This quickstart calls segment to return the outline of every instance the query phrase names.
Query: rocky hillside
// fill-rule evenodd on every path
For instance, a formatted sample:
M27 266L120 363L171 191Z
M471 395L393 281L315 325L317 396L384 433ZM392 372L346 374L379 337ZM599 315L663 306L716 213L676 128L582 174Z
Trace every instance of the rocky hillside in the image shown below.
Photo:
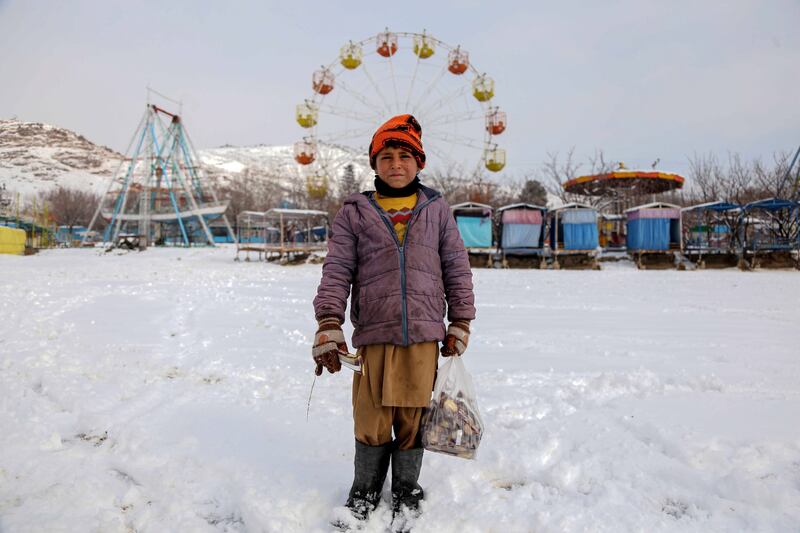
M10 196L18 193L23 197L40 194L59 185L99 193L104 192L113 174L118 168L123 156L107 147L94 144L81 135L67 129L46 124L13 120L0 120L0 186L5 185ZM292 146L270 146L261 145L245 147L226 146L198 151L198 155L214 186L227 186L244 178L270 181L287 191L297 187L305 188L305 174L309 171L295 162ZM333 184L339 179L347 163L353 162L356 180L366 184L372 175L366 155L352 153L345 148L323 147L318 157L325 165L325 173Z
M118 166L122 156L109 148L95 144L73 131L46 124L13 120L0 120L0 184L4 184L10 194L33 195L41 193L59 185L93 191L103 187Z

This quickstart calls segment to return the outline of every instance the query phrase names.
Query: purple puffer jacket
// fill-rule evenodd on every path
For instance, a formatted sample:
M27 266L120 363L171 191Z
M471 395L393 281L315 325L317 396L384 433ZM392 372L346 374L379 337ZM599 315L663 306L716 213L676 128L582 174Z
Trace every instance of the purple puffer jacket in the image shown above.
M445 336L444 318L446 305L448 320L472 320L475 316L472 276L467 253L448 204L438 192L422 186L401 246L386 212L378 205L371 192L354 194L348 197L335 218L329 239L328 253L323 265L321 280L314 303L316 317L336 316L343 322L348 297L352 285L351 318L354 328L352 343L355 347L372 344L386 343L403 346L426 341L442 341Z

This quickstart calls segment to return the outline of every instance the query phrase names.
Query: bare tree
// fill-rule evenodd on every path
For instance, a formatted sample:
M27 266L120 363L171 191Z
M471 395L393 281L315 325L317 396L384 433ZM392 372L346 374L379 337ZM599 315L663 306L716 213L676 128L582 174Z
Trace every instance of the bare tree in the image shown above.
M229 179L227 184L217 188L217 194L219 198L228 200L228 207L226 214L230 222L235 225L239 214L245 211L264 211L277 205L282 195L281 189L277 184L278 180L266 172L248 167L243 170L238 176Z
M718 160L715 155L710 153L701 155L696 153L688 159L689 166L690 190L688 195L690 203L705 203L723 199L723 190L725 190L725 178L723 170Z
M567 152L565 156L565 161L562 163L558 152L548 152L546 161L542 165L542 174L547 181L546 188L550 193L558 197L562 202L567 203L573 201L574 195L571 195L564 190L563 184L577 176L580 165L574 161L574 154L575 148L571 147Z
M686 196L689 203L703 203L721 200L743 205L753 201L770 197L786 198L790 193L790 186L786 184L784 178L788 164L788 155L784 153L773 154L773 165L769 166L757 159L750 162L746 161L737 153L729 153L727 164L723 166L713 154L695 155L689 159L689 175L691 184Z
M773 154L772 164L766 164L760 158L747 162L737 153L729 153L726 165L721 164L713 154L695 155L689 159L691 184L687 196L690 203L702 203L720 200L742 205L769 198L778 198L785 199L792 195L792 185L785 178L788 167L789 154L783 152ZM731 228L732 242L741 246L740 237L750 231L749 227L755 224L763 225L767 233L780 240L789 242L795 240L798 231L797 220L793 215L791 209L778 209L776 210L758 210L755 216L741 217L739 211L720 213L715 216Z
M218 198L228 200L228 206L226 214L233 223L243 211L251 210L255 208L253 204L252 197L248 182L249 176L246 169L241 175L235 178L228 178L227 184L222 186L218 186L217 191Z
M45 200L48 204L50 213L56 224L69 227L70 233L75 226L84 226L88 225L99 202L99 196L92 193L78 189L67 188L59 186L58 188L50 191L45 195Z
M759 161L754 161L750 163L743 161L739 153L729 154L728 168L724 175L722 183L723 187L722 195L722 199L742 205L757 199L760 195L756 181L756 168Z
M788 171L790 154L786 152L778 152L773 154L773 162L772 166L767 166L758 159L754 161L752 166L757 186L756 190L760 199L773 198L785 200L791 198L794 192L794 184L785 178ZM800 223L796 215L796 210L790 207L781 209L760 211L758 216L767 222L766 229L778 242L787 243L793 243L797 241Z
M611 172L623 166L621 162L607 160L603 150L596 149L593 156L588 157L590 165L589 174L595 175L596 174L603 174Z
M604 202L602 197L580 195L567 192L563 187L566 182L579 176L579 171L583 165L574 160L574 146L567 151L562 163L558 152L547 152L547 160L543 163L541 172L546 182L545 187L547 191L556 196L564 203L577 202L598 206ZM589 166L588 174L601 174L610 172L616 168L618 164L607 160L602 150L596 150L593 156L588 158Z
M457 173L453 167L443 170L437 170L425 175L424 180L430 187L442 193L445 199L451 204L460 203L468 200L469 192L468 194L469 181Z
M762 198L770 197L787 199L791 197L794 191L794 184L789 180L784 180L788 170L790 153L784 152L778 152L773 154L773 162L772 166L766 166L760 159L754 160L753 167L754 180Z

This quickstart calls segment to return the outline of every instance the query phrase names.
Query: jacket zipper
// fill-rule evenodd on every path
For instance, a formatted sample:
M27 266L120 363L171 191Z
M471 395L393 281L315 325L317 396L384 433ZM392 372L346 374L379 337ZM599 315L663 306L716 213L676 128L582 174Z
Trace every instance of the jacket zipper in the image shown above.
M384 222L394 240L399 252L399 257L401 281L401 297L402 303L401 308L401 312L403 339L403 346L408 346L408 329L407 306L406 277L404 245L409 234L412 223L415 219L417 214L426 206L436 199L439 195L435 195L413 209L412 214L406 227L404 242L401 244L391 222L385 214L385 212L378 204L373 195L369 195L368 199Z

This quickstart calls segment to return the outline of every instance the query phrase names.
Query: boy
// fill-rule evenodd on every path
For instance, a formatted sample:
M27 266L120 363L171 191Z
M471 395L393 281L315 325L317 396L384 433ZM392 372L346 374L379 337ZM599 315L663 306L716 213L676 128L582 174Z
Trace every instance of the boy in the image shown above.
M362 361L362 374L354 374L352 392L355 439L355 474L346 505L357 519L364 519L378 505L390 462L392 467L391 490L395 514L405 507L415 514L424 493L418 482L422 461L420 426L423 409L429 405L440 345L442 356L461 356L468 345L470 322L475 316L472 276L466 250L448 205L441 194L421 184L417 173L425 167L420 124L409 114L393 117L376 131L369 146L370 165L376 171L375 190L348 196L335 218L314 307L318 326L312 351L318 376L325 367L331 373L341 370L338 353L348 351L341 327L349 294L354 333L352 340ZM446 331L443 321L446 312L450 323Z

